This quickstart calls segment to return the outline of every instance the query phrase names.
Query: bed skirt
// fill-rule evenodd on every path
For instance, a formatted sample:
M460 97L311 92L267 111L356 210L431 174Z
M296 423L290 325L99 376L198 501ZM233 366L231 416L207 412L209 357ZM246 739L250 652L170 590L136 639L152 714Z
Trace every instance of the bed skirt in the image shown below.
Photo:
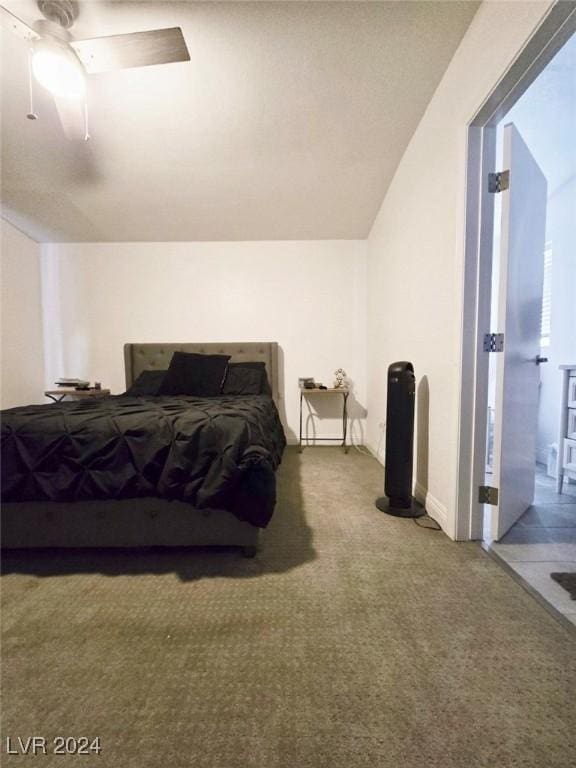
M140 498L138 499L63 503L55 502L20 502L3 504L1 511L1 545L3 549L42 547L105 547L188 546L238 546L250 550L258 546L260 529L237 518L226 510L198 510L179 500L169 501L156 498Z

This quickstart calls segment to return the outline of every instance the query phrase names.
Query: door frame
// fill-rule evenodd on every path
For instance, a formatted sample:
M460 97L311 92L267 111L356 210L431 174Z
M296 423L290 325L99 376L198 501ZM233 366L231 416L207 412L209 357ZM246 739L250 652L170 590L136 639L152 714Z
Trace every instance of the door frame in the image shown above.
M460 391L458 437L458 458L455 509L455 540L483 539L483 505L478 500L478 486L484 485L487 420L489 356L483 349L484 334L498 329L490 329L494 195L487 192L488 173L496 170L496 126L576 30L576 2L557 2L548 12L531 38L468 125L467 135L465 229L460 360Z

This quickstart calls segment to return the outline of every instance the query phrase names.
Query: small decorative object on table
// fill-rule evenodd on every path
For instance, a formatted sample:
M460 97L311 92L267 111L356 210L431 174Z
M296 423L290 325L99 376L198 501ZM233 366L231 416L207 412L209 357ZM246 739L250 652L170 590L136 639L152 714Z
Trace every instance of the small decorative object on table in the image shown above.
M344 369L338 368L333 375L335 375L334 388L338 389L346 387L345 379L346 373Z

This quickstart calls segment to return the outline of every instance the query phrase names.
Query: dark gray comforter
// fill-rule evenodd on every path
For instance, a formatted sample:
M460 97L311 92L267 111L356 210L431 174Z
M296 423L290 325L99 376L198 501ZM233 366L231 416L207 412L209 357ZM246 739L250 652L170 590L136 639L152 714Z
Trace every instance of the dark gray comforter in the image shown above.
M66 501L133 498L154 496L185 501L199 509L216 508L229 510L238 517L260 527L265 527L270 520L276 500L274 472L280 462L286 441L275 405L270 397L261 395L208 398L180 397L134 397L122 396L15 408L2 412L1 441L2 497L4 502L27 501Z

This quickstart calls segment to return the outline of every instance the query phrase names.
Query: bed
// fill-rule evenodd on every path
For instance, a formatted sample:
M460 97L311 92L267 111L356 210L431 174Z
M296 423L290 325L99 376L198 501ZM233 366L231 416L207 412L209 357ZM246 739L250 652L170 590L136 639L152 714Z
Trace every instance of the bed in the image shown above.
M279 400L278 345L273 342L249 343L126 344L123 350L127 391L144 371L166 370L175 352L230 356L230 363L264 364L269 384L269 395L206 398L121 396L12 409L3 412L2 548L55 547L240 546L247 557L256 554L261 530L266 526L275 502L274 472L280 461L286 441L276 407ZM66 441L74 440L74 450L65 447Z

